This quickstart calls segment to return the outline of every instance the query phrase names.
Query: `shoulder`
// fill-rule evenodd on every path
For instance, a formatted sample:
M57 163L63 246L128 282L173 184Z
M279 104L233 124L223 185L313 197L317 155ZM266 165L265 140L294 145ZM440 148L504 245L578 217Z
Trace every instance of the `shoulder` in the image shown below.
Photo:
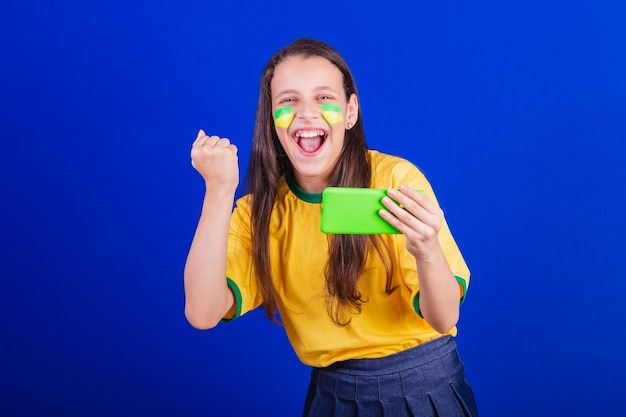
M251 221L252 203L252 197L249 193L240 198L235 201L235 206L231 218L230 229L231 227L231 232L236 230L242 233L249 233L250 225Z
M419 168L412 162L404 158L374 150L370 150L368 151L373 172L400 172L407 171L416 174L423 175Z
M416 184L427 183L426 177L420 169L413 163L405 158L380 152L375 150L368 150L372 171L372 187L377 188L397 187L401 184Z
M249 193L242 196L235 201L235 210L250 212L253 202L253 195ZM289 192L289 188L286 183L285 174L279 180L276 194L277 198L282 198Z
M235 210L240 209L238 210L249 211L252 203L252 196L251 194L247 194L235 200Z
M235 202L234 213L239 217L245 216L250 219L254 197L253 194L246 194L239 198ZM282 201L290 197L299 200L291 195L286 179L284 174L279 180L278 187L275 198L273 210L276 210Z

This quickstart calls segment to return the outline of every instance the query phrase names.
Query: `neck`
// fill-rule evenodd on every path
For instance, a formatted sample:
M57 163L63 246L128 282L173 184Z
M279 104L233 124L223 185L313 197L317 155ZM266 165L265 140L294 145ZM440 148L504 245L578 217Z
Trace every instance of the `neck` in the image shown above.
M317 177L311 177L299 175L299 174L294 172L294 177L296 182L300 188L304 191L308 193L314 194L318 194L322 192L328 185L328 181Z

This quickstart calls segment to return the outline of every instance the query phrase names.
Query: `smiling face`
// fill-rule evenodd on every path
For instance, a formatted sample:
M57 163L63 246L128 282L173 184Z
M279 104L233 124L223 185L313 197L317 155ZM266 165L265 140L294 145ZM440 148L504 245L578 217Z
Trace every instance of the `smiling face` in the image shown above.
M312 193L319 193L326 187L343 148L346 129L346 124L353 125L358 117L358 101L354 93L346 100L343 76L337 67L326 59L318 56L307 57L299 56L290 56L276 66L271 82L272 110L274 117L277 136L292 165L296 182L305 191Z

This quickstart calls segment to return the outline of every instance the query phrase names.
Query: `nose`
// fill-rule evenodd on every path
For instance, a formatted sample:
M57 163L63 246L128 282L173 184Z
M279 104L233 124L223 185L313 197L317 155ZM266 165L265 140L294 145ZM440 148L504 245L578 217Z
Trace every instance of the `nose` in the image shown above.
M299 107L297 114L298 118L305 121L313 120L317 119L320 115L321 111L320 107L317 103L307 102L302 102Z

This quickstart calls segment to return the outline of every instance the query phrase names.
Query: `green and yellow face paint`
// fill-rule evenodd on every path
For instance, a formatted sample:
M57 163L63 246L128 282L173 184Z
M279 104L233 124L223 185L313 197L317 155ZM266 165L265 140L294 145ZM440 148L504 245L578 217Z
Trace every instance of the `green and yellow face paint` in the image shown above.
M330 124L337 124L343 122L342 112L341 107L335 104L329 103L325 103L327 104L322 104L322 115L325 120Z
M276 127L284 128L288 128L294 118L294 114L291 106L285 106L278 109L274 112L274 118Z

